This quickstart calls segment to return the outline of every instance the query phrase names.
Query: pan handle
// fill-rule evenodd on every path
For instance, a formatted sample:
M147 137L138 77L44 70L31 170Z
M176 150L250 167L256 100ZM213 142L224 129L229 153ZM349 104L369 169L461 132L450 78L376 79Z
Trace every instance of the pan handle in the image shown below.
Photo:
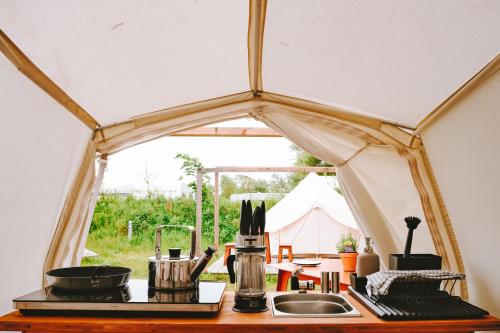
M195 228L191 226L177 225L159 225L156 229L156 236L155 255L156 259L160 260L161 258L161 233L162 229L167 228L184 228L189 230L191 234L191 240L190 259L193 259L195 255L196 243L196 233Z

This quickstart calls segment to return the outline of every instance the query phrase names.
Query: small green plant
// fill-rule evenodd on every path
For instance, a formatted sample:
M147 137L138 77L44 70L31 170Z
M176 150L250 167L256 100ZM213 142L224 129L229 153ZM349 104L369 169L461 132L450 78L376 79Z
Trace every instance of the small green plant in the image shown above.
M338 253L348 253L357 252L358 245L358 241L350 232L345 234L341 234L340 238L336 246Z

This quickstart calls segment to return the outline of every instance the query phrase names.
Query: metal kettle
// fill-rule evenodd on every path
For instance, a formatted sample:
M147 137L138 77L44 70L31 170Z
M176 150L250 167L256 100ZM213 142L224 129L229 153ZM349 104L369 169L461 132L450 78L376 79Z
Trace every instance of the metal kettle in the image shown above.
M195 229L191 226L173 225L161 225L156 228L156 235L155 256L149 258L149 262L148 266L149 272L149 278L148 283L150 288L160 291L174 291L191 289L198 287L198 278L210 260L212 255L216 250L210 246L199 258L195 257L196 237L197 237ZM189 230L191 235L191 247L189 255L181 255L181 248L169 248L169 256L162 255L161 250L161 233L164 228L181 228Z

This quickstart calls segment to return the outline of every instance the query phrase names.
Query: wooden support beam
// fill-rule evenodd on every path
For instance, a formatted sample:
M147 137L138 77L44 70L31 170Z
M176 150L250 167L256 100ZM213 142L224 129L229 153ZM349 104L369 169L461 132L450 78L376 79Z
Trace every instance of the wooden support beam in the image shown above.
M253 127L200 127L172 134L171 136L194 137L283 137L280 133L270 128L265 127L261 128Z
M201 252L202 226L202 177L203 173L201 169L197 169L197 177L196 184L197 188L196 199L196 232L197 236L196 241L196 256L200 256Z
M214 176L214 245L217 252L218 254L219 244L219 173L215 171Z
M250 0L249 13L248 36L247 45L248 43L248 66L250 87L254 94L256 95L263 90L262 77L262 60L264 27L266 14L267 0Z
M288 167L228 167L222 167L208 168L200 169L203 173L216 172L237 172L241 173L250 172L300 172L309 173L313 172L324 173L332 173L336 172L336 167L300 167L296 166Z

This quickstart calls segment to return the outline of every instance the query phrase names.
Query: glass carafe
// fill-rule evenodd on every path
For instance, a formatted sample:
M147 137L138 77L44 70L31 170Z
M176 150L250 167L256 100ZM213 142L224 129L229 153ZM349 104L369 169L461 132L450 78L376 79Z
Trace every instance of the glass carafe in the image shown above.
M236 296L244 298L262 298L265 296L266 288L266 264L265 251L256 249L253 251L236 251L235 269L236 273L236 281L235 292Z

